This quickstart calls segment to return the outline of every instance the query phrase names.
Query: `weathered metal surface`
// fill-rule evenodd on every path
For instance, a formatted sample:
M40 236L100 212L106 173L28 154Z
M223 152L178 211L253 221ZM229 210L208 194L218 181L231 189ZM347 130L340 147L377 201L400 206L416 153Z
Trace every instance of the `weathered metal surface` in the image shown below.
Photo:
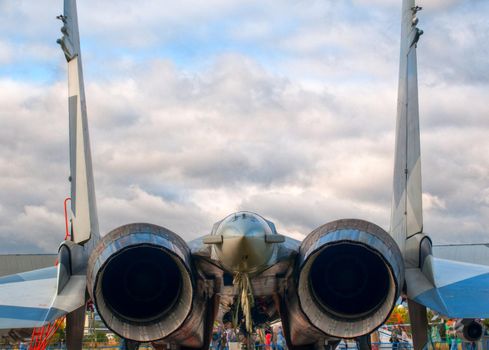
M124 338L140 341L151 341L167 337L181 327L189 315L192 309L195 289L190 251L186 244L179 236L164 228L149 224L130 224L118 228L106 235L92 254L89 260L87 279L88 283L88 289L96 305L101 317L109 328ZM106 300L104 292L103 278L112 261L118 257L123 261L125 253L140 249L157 249L161 255L170 257L178 269L181 280L181 287L174 302L169 310L157 310L155 314L150 317L141 319L129 317L124 313L119 313L111 305L112 300ZM162 272L168 267L162 266ZM129 294L135 294L129 290Z
M288 275L283 291L280 292L279 311L287 343L289 347L298 346L311 345L322 342L324 345L324 340L332 338L324 333L323 331L312 324L303 310L300 305L297 290L297 285L296 280L292 277L292 271Z
M343 338L352 338L363 335L372 331L382 324L387 318L400 294L404 279L404 266L401 253L391 236L377 225L362 220L346 219L332 222L320 227L309 234L301 245L297 261L295 276L299 306L310 323L329 336ZM329 251L333 252L340 247L355 247L359 253L356 264L346 266L351 269L361 267L362 273L372 277L380 271L369 271L370 266L361 266L365 254L372 255L377 263L385 265L386 290L380 290L381 286L371 286L364 291L374 292L378 297L371 309L350 312L335 309L337 305L329 306L322 302L315 292L311 278L311 273L317 258ZM368 301L371 296L367 295L356 296L355 302L359 303ZM323 283L335 293L334 281L328 280ZM337 257L343 265L351 263L341 255ZM339 281L344 281L344 277L340 277ZM350 274L356 271L345 271Z

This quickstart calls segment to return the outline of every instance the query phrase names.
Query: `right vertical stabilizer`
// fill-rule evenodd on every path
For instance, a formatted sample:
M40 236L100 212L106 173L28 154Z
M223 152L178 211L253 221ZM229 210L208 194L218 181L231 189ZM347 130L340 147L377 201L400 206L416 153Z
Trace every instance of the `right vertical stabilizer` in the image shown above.
M395 159L393 185L393 194L390 232L403 252L405 251L405 243L407 239L423 230L420 143L418 96L417 67L416 48L420 36L423 32L417 27L417 21L416 13L421 9L415 5L415 0L404 0L402 7L401 45L398 96L396 132Z

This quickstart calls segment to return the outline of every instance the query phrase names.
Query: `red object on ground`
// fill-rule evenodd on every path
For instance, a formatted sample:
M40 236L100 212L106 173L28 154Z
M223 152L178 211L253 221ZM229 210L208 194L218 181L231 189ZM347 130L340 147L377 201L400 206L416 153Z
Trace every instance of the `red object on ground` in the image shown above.
M271 333L267 333L265 336L265 348L266 350L270 350L271 346L269 345L271 345L272 335Z
M53 322L37 328L34 328L32 334L29 346L29 350L44 350L48 346L49 342L52 337L56 332L64 321L65 317L63 316ZM64 201L65 228L65 236L64 240L68 240L70 237L68 222L67 202L72 200L68 196ZM54 265L57 266L59 262L57 258Z
M48 346L49 342L52 337L56 332L65 319L65 317L61 317L53 322L38 328L34 328L33 331L28 350L44 350Z

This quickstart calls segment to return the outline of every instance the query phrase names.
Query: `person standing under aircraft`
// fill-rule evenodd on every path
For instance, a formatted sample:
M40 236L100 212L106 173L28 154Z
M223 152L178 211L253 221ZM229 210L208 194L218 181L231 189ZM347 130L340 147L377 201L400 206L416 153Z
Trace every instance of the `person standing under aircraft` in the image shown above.
M377 330L371 333L371 349L374 350L379 350L380 342L380 335L378 330Z
M401 334L400 331L399 326L396 325L392 328L391 333L390 341L392 344L392 350L399 350L399 343Z

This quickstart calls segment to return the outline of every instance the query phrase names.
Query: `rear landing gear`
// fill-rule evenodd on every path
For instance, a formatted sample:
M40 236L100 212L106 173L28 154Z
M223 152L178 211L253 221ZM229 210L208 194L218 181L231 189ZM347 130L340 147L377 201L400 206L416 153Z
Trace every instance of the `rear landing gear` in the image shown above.
M335 350L339 344L340 342L339 340L336 340L332 341L328 341L324 346L324 350Z
M121 343L122 347L122 349L127 350L137 350L139 349L139 345L140 343L136 341L126 339L122 339Z
M371 350L371 341L370 334L368 334L356 338L357 348L359 350Z

